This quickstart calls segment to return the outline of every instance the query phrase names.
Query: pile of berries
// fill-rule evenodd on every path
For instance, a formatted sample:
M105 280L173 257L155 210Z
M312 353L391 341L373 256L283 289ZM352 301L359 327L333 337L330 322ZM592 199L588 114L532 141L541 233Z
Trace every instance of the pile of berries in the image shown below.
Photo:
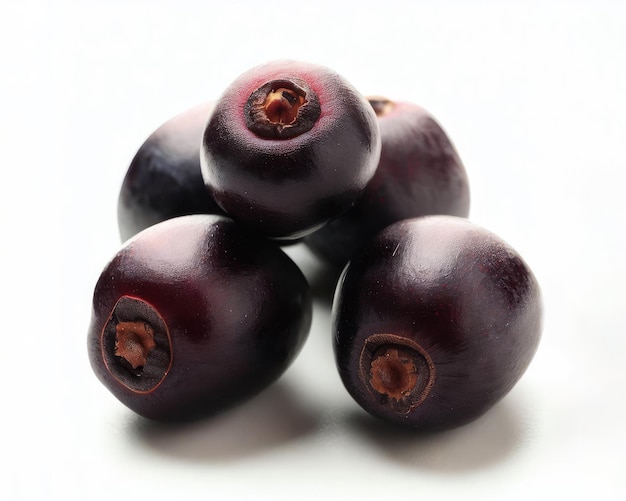
M332 338L338 371L349 394L368 412L393 423L427 431L457 427L480 416L511 390L530 364L541 335L541 292L535 276L517 252L499 237L468 220L470 200L467 173L449 137L429 112L414 104L377 97L365 98L344 78L325 66L295 61L276 61L251 69L237 78L218 99L178 115L158 128L139 149L126 174L119 197L118 220L123 246L105 267L95 287L88 339L89 360L97 377L123 403L138 414L154 420L173 421L203 418L243 402L276 381L297 357L308 336L313 312L308 280L280 246L296 242L306 245L327 265L342 269L333 301Z

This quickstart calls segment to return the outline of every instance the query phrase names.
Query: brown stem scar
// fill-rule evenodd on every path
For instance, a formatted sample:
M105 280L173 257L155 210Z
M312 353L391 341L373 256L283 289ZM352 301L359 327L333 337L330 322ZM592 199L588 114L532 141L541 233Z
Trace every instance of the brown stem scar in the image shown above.
M368 96L367 99L373 109L378 117L384 116L391 112L395 108L395 103L391 100L387 98L380 96Z
M393 334L372 334L365 341L360 357L360 378L372 397L382 406L386 406L393 412L399 414L407 414L425 401L434 386L436 378L436 371L435 366L427 351L414 341L406 337Z
M149 393L158 387L168 374L172 363L171 339L168 326L158 310L151 304L139 298L125 295L117 300L101 333L101 346L103 361L108 372L119 383L131 391L139 393Z
M373 359L370 366L370 383L375 390L392 398L399 400L403 398L415 388L418 379L416 366L412 363L412 356L394 347L388 349L382 354Z
M264 104L266 115L271 122L279 124L292 124L296 119L299 109L305 102L304 96L298 94L291 89L279 88L269 93Z
M154 331L148 323L140 321L136 322L129 321L127 322L121 322L116 325L115 355L124 359L135 369L142 367L146 364L148 354L156 345L154 338Z
M321 110L319 99L317 95L306 82L293 78L286 78L266 82L255 90L248 98L244 105L244 112L247 128L258 136L264 139L290 139L305 133L312 129L320 116Z

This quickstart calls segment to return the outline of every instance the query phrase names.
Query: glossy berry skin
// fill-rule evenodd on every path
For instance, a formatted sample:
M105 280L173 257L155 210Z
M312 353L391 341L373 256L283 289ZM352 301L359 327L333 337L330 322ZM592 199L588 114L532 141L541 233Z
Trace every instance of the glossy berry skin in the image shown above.
M118 199L118 225L121 241L126 240L140 231L156 223L178 216L193 214L223 214L223 212L206 192L200 168L200 148L202 133L213 106L212 102L203 103L183 112L164 123L151 134L137 151L124 177Z
M478 418L509 392L524 373L535 353L540 339L542 308L540 288L534 275L518 253L494 234L462 218L440 215L409 219L390 225L356 255L345 269L338 285L333 307L334 348L338 370L349 393L366 411L389 422L427 432L454 428Z
M379 124L382 146L380 161L375 175L368 185L363 194L349 211L306 238L305 242L315 253L326 261L343 266L357 250L386 226L402 219L435 214L441 214L468 217L470 207L470 190L466 170L453 144L442 127L428 111L414 103L372 97L368 99L376 112Z
M226 90L219 100L204 132L201 155L203 177L208 189L215 200L229 216L268 237L287 240L299 238L317 229L327 221L345 212L358 197L374 174L380 154L380 140L376 116L368 102L342 77L326 67L308 63L287 60L272 62L252 69L239 76Z
M293 261L278 247L269 241L252 236L236 223L222 216L190 215L171 219L148 228L129 240L105 267L95 287L92 316L88 336L88 349L91 365L98 378L121 402L140 415L159 421L180 421L211 415L243 401L264 389L282 374L298 354L307 336L311 320L311 299L307 281Z

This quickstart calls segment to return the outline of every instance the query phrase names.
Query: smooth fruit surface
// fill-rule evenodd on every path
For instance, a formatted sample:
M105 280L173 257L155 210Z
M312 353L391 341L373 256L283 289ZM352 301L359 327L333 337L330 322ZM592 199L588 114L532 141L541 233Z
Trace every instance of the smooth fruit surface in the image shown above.
M540 340L542 307L540 289L535 276L517 252L496 235L462 218L451 216L425 216L395 223L384 230L355 256L345 269L337 287L333 311L334 346L337 366L346 389L365 410L385 420L425 431L448 429L464 424L479 417L511 390L531 362Z
M222 214L223 212L207 192L202 177L200 163L200 148L202 133L213 107L213 102L207 102L185 111L164 123L151 134L137 151L124 177L118 198L118 226L121 240L125 241L140 231L152 225L174 217L193 214Z
M92 316L88 336L88 348L91 365L98 378L120 401L140 415L157 420L183 420L218 412L259 392L280 376L295 358L307 336L311 320L311 299L307 281L293 261L271 242L252 236L233 221L222 216L193 215L171 219L148 228L129 240L105 267L95 287Z
M319 256L338 265L344 265L357 250L386 226L402 219L435 214L441 214L468 217L470 207L470 190L466 170L452 142L443 128L427 110L413 103L370 97L369 102L376 112L380 130L382 148L379 164L375 174L362 195L350 210L340 217L331 221L318 231L306 237L305 242Z
M326 67L297 61L275 61L249 70L236 79L221 96L204 132L201 155L203 176L208 189L215 200L230 217L267 236L279 239L299 238L317 229L327 221L345 212L360 195L374 173L380 154L380 138L375 114L368 102L342 77Z

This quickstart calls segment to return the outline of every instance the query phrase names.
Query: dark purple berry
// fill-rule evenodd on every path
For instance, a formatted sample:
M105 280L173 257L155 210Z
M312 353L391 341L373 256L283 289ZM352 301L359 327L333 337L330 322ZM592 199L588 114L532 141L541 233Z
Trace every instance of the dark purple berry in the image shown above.
M140 231L156 223L178 216L194 214L224 214L207 192L202 178L199 155L202 133L214 104L207 102L181 113L163 124L151 134L138 150L129 167L122 184L118 200L118 227L123 242Z
M219 99L204 132L201 155L204 180L213 198L230 217L269 237L279 239L295 239L316 230L330 219L344 213L360 195L374 173L380 154L380 141L376 116L368 102L343 77L323 66L293 61L277 61L251 69L236 79Z
M170 219L146 229L130 239L105 267L95 287L92 316L88 338L89 356L93 370L104 385L123 403L138 414L157 420L185 420L212 414L243 401L264 389L282 374L298 354L307 336L311 320L311 299L307 281L293 261L278 247L267 240L252 236L238 224L222 216L193 215Z
M306 237L305 242L314 252L325 260L343 266L357 250L386 226L402 219L435 214L444 214L465 217L469 216L470 196L468 178L462 162L453 144L441 126L427 110L408 102L396 102L383 98L371 97L370 102L378 117L382 146L380 160L376 173L361 196L350 210L342 216L330 222L318 231Z
M333 307L334 346L338 370L348 392L368 412L390 422L424 431L449 429L470 422L483 414L510 391L524 373L535 353L540 339L542 308L540 288L532 272L516 251L492 233L462 218L451 216L425 216L392 224L356 254L345 269L338 286Z

